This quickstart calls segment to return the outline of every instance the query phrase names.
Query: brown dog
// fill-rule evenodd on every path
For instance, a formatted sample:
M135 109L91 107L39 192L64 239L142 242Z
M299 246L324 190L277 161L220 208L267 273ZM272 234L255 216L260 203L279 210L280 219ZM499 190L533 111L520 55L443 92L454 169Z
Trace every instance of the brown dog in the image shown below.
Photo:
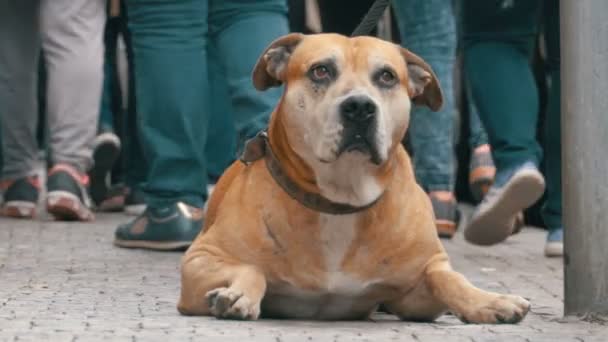
M529 302L518 296L497 294L478 289L453 270L436 232L430 200L415 181L410 160L400 143L408 125L411 103L426 105L435 111L442 105L442 95L436 78L429 66L416 55L391 43L369 37L350 38L332 34L311 35L291 34L274 41L260 59L254 70L253 82L260 91L284 83L286 91L271 118L267 139L262 135L250 143L245 154L248 164L236 162L223 175L210 200L204 229L184 256L182 267L182 289L178 309L185 315L213 315L219 318L257 319L261 314L266 317L318 319L364 319L381 304L402 319L430 321L449 310L468 323L519 322L529 310Z

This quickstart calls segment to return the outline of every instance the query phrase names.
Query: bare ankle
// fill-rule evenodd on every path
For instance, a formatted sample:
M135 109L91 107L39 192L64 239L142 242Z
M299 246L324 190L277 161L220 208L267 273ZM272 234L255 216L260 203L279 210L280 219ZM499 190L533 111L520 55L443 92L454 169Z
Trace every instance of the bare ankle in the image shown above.
M474 148L473 153L475 154L484 153L488 153L492 150L491 149L489 144L485 144L478 146Z
M455 201L455 197L452 191L431 191L430 193L429 191L429 196L432 197L436 198L442 201Z

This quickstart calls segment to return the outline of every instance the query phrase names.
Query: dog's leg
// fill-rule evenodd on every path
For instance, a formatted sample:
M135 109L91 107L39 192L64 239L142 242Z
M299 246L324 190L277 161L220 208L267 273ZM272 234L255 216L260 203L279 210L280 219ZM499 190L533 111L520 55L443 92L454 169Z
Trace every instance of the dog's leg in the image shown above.
M248 265L231 262L204 252L186 256L182 265L182 286L178 309L184 315L213 315L219 318L255 320L260 316L260 305L266 289L266 281L264 276L256 267Z
M442 254L435 257L428 265L425 271L425 282L433 296L448 307L450 311L460 318L463 322L478 323L516 323L522 320L530 309L530 303L522 297L514 295L505 295L484 291L475 287L462 275L452 270L446 255Z
M420 282L414 289L410 291L404 296L394 301L383 303L388 311L396 315L403 320L410 321L429 322L433 321L447 310L446 305L433 296L425 282Z

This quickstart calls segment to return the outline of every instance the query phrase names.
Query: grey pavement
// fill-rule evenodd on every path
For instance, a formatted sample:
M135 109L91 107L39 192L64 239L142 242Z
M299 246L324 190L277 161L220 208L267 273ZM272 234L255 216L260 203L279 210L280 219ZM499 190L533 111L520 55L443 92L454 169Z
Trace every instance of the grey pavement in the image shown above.
M461 236L445 243L455 268L463 273L475 284L485 289L519 294L531 300L533 307L527 318L520 325L466 325L451 316L444 316L433 324L400 322L392 315L376 314L372 320L361 322L320 322L261 320L256 322L221 321L211 318L179 316L175 308L179 290L179 269L180 253L162 253L114 248L112 242L115 225L128 219L122 215L99 214L95 223L58 223L44 218L33 221L0 219L0 341L183 341L395 341L608 341L608 324L600 322L591 323L562 317L563 294L562 260L546 259L542 254L544 232L536 229L526 229L503 244L492 248L481 248L465 243Z

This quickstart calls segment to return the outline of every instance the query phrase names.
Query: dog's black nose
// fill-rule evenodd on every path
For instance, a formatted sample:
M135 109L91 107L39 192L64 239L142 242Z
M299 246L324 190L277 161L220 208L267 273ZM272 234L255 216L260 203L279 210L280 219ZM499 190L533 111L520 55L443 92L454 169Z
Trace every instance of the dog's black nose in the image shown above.
M364 123L369 121L376 115L377 111L377 107L375 103L369 97L361 95L355 95L357 96L352 96L343 101L340 105L340 112L342 119L348 122L357 123Z

